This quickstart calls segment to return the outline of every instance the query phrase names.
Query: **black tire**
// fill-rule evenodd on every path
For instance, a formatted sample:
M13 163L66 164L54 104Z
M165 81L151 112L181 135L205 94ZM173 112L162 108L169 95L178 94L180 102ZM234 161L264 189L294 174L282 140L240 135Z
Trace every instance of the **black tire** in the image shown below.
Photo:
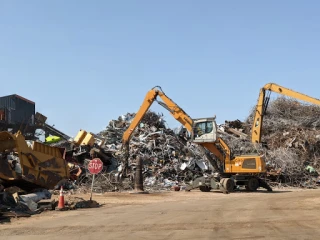
M230 192L234 191L235 184L233 180L229 178L225 178L222 183L225 190L228 190L226 191Z
M246 187L247 190L251 191L255 191L260 187L259 180L256 178L250 178L248 181L248 183Z
M212 187L206 186L201 186L199 187L200 191L205 192L210 192L211 188Z

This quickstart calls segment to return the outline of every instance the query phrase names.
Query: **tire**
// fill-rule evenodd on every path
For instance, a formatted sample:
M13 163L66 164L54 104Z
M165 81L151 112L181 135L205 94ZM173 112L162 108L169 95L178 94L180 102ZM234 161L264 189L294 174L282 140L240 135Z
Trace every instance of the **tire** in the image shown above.
M234 190L235 184L233 180L229 178L223 178L221 182L223 187L226 191L231 192Z
M246 187L247 190L251 191L255 191L260 187L259 180L256 178L250 178L248 181L248 183Z
M206 186L201 186L199 187L200 191L205 192L210 192L211 188L212 187Z

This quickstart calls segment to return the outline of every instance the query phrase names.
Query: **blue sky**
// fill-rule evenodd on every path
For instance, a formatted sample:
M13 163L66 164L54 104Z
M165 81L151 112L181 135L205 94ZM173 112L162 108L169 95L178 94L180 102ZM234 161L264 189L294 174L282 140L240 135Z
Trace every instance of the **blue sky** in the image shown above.
M73 137L80 128L95 132L103 130L109 121L124 113L137 111L147 91L156 85L161 85L165 93L183 108L193 118L205 117L216 115L218 122L237 119L244 120L250 110L256 103L260 87L270 81L315 97L319 99L320 75L319 61L320 53L320 1L275 0L265 1L223 1L205 0L199 1L181 0L145 1L141 0L113 1L100 1L62 0L50 1L32 0L28 1L2 0L0 4L0 96L16 93L36 102L36 109L48 117L48 122ZM166 110L154 103L151 109L158 112L163 112L170 127L180 126Z

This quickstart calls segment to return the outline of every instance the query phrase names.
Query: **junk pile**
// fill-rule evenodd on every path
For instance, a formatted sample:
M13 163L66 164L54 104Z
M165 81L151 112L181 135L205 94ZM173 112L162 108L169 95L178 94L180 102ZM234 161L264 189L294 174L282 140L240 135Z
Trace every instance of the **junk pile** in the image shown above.
M40 212L44 209L53 209L57 204L53 196L57 196L61 187L72 195L76 193L89 193L92 182L92 176L86 168L91 159L98 157L103 161L104 165L102 172L96 175L93 190L95 192L125 191L134 189L135 158L139 155L143 160L143 167L144 187L146 191L159 191L182 190L186 187L184 182L207 174L211 174L213 169L207 158L208 157L201 147L188 141L187 131L183 127L173 130L168 128L163 115L149 110L133 133L130 141L129 178L123 179L121 176L123 164L122 153L122 136L136 114L128 113L110 121L106 129L94 136L102 141L98 144L93 142L89 145L77 145L71 141L63 141L51 143L51 146L62 147L66 149L65 159L68 163L71 178L60 181L51 191L40 189L19 189L13 186L5 187L0 184L0 218L7 217L29 216ZM221 138L230 146L233 154L247 154L251 153L264 155L267 163L268 171L264 179L272 186L284 186L310 188L316 188L320 182L318 173L320 169L320 107L304 104L288 98L279 98L270 102L263 121L262 140L265 144L252 144L250 140L254 109L243 123L241 120L228 121L218 126L218 132ZM71 209L87 206L86 202L77 203L73 199L67 206ZM219 168L220 162L215 161Z
M206 172L210 172L210 165L205 156L205 153L196 145L188 142L183 128L176 129L176 131L168 128L162 114L158 114L149 110L135 130L130 141L130 146L129 171L128 178L122 178L121 173L123 165L122 138L123 134L130 124L135 115L134 113L128 113L119 117L115 120L111 120L105 130L97 134L96 138L103 139L103 144L88 146L76 146L69 142L63 141L56 143L52 143L51 146L65 147L67 151L66 157L70 170L71 179L62 181L54 189L59 190L61 186L66 190L76 193L86 193L91 190L92 179L93 175L89 172L87 167L91 159L98 157L104 162L103 170L95 176L93 191L95 192L124 191L133 190L134 186L135 160L137 155L143 158L143 166L144 186L147 191L166 191L179 185L183 189L184 181L202 175Z
M40 213L46 209L43 204L47 202L46 207L49 203L49 208L54 208L54 201L50 201L52 193L45 189L35 189L31 192L27 192L17 187L11 187L7 188L2 188L0 194L0 219L8 219L12 217L29 217L32 215Z
M53 190L49 190L41 188L39 189L35 189L32 191L26 191L17 187L13 187L5 188L1 187L0 196L0 222L10 221L11 218L29 217L40 213L44 211L58 210L60 198L58 197L59 193ZM95 201L91 200L86 200L82 198L78 198L70 196L69 195L65 202L63 199L63 204L66 207L62 210L73 210L81 208L89 208L98 207L101 205Z
M203 173L210 170L209 163L202 152L197 145L190 144L186 139L182 129L173 130L168 128L162 114L158 114L152 111L148 111L135 131L132 135L130 142L130 151L129 166L134 174L134 162L137 155L143 158L143 166L144 186L148 191L157 190L168 190L177 185L183 185L183 181L187 178L193 177L197 175L202 176ZM97 134L106 139L104 150L106 152L112 152L115 158L120 162L119 158L121 154L122 140L123 133L129 126L135 115L134 113L128 113L125 115L121 116L116 120L111 120L105 130ZM119 189L119 185L114 188ZM103 179L111 179L106 177Z
M262 133L262 142L267 144L252 144L250 140L254 109L243 123L241 120L228 121L218 126L219 135L230 147L234 155L251 153L264 155L267 163L268 173L265 177L267 182L272 186L285 186L311 188L317 187L319 183L318 171L320 170L320 122L319 118L320 107L309 105L305 105L289 98L279 98L269 103L267 113L264 117ZM144 167L143 171L144 181L144 186L147 191L170 190L178 186L183 189L185 187L184 182L211 172L213 170L203 151L198 145L188 142L185 129L181 128L172 130L168 128L162 114L149 111L134 132L130 141L130 153L129 164L133 176L135 167L134 160L138 155L144 159ZM97 176L94 190L98 192L132 190L134 181L120 182L121 162L121 144L123 133L129 126L135 115L134 113L128 113L115 119L111 120L105 130L97 134L106 140L101 148L110 158L112 164L105 165L103 172ZM76 182L77 187L82 186L84 191L90 187L92 177L83 166L85 176ZM220 162L216 161L219 167Z
M265 155L269 171L267 176L271 185L275 186L280 184L283 186L306 187L313 188L319 184L320 156L320 107L315 105L310 105L304 104L291 98L279 97L269 103L267 111L264 116L262 134L262 143L266 144L267 148L263 148L261 145L257 147L253 146L249 141L252 132L250 132L254 116L254 108L244 123L238 120L225 123L220 129L224 134L229 136L226 141L233 147L241 151L252 152L257 152Z

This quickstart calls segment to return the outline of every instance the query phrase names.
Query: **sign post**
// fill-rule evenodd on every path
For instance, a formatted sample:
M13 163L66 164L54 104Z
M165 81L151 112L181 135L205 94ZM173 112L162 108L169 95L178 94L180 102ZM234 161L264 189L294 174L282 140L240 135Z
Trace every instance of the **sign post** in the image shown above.
M103 168L103 163L99 158L95 158L91 160L88 165L88 169L91 174L93 174L91 189L90 202L92 199L92 195L93 187L94 183L95 175L101 172Z

